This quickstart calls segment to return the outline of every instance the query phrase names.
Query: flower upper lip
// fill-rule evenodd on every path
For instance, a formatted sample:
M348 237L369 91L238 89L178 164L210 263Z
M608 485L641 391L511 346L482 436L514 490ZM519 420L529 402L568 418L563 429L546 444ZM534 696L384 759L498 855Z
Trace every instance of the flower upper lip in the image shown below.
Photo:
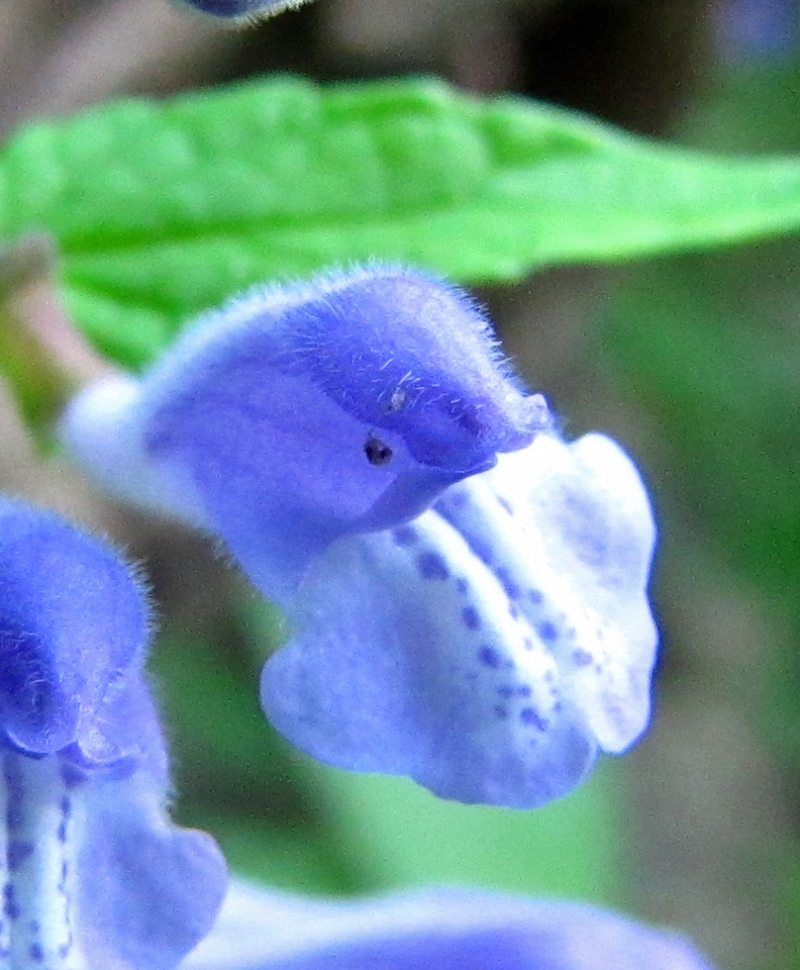
M550 422L542 397L526 395L499 356L488 323L465 294L432 277L402 267L375 265L285 288L260 288L203 318L140 380L122 376L87 390L70 405L62 423L62 438L68 449L106 485L128 499L176 515L220 535L265 593L284 602L317 555L340 536L393 526L420 513L454 482L492 468L498 453L523 447Z

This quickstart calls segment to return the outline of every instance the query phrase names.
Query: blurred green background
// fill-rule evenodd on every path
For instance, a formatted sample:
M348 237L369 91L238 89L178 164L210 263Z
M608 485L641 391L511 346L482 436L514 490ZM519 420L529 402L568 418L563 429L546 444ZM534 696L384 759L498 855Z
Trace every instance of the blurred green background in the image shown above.
M151 665L171 728L179 819L212 830L238 872L307 892L359 893L422 882L474 883L515 891L582 897L679 927L693 936L722 969L786 970L800 965L800 510L800 246L791 240L607 269L576 267L548 271L518 286L480 292L530 385L549 394L571 435L598 428L617 436L637 457L650 483L662 533L653 593L664 639L653 730L628 758L604 762L583 790L535 814L443 804L404 780L353 776L319 766L290 749L265 723L256 699L259 668L282 636L280 620L198 540L113 507L54 460L43 473L6 403L1 485L61 507L108 531L147 564L163 626ZM252 31L226 32L174 10L160 0L75 0L67 11L53 0L6 0L0 7L0 128L7 132L30 117L61 113L132 90L156 94L276 70L294 70L324 79L431 70L477 91L515 90L589 111L641 133L724 152L800 151L800 9L788 0L324 0Z

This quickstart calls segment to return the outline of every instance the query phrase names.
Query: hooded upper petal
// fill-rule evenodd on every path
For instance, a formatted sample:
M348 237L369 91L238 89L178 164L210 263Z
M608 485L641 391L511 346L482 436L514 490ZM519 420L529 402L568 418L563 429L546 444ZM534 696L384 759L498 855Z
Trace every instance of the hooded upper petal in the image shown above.
M418 516L447 486L493 466L499 453L524 447L550 420L542 396L524 394L499 357L486 320L464 294L433 278L396 267L374 266L288 288L261 288L200 321L142 381L122 377L89 389L72 404L63 421L63 438L69 450L107 486L130 499L175 513L220 535L255 582L267 594L282 601L291 594L312 559L342 535L382 529Z
M182 970L433 970L676 970L712 970L711 966L689 942L672 932L653 929L597 908L576 904L538 901L489 893L444 889L352 903L332 903L267 892L248 885L234 883L212 934L182 963Z
M631 744L646 726L656 634L645 593L655 534L647 497L636 469L618 446L603 436L589 435L570 445L542 434L525 450L502 456L496 468L451 487L429 512L394 530L339 540L314 564L288 609L294 637L265 665L261 696L269 717L295 744L324 761L349 769L410 775L442 797L531 808L568 792L585 777L600 748L617 753Z
M50 754L72 744L80 746L99 731L98 715L125 686L127 677L142 665L148 632L149 610L126 566L101 543L73 528L60 517L33 509L23 503L1 499L0 508L0 730L19 748L38 755ZM104 730L113 734L116 727L106 720Z
M158 721L142 671L149 612L129 568L108 548L58 518L18 502L2 501L0 505L0 798L4 806L0 829L0 863L4 868L4 910L0 925L0 961L14 967L44 966L51 970L169 970L208 931L221 903L226 883L225 864L213 840L201 833L183 831L171 825L166 810L168 781L166 753Z

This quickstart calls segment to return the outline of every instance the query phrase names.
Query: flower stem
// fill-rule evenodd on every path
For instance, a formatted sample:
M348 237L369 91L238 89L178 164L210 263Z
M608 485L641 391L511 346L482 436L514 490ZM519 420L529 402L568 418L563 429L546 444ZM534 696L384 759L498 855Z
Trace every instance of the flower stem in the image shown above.
M112 371L112 367L94 352L69 318L60 301L57 286L57 258L53 245L47 237L39 235L25 238L16 244L0 251L0 368L15 398L24 421L41 446L49 442L51 429L68 402L79 389Z

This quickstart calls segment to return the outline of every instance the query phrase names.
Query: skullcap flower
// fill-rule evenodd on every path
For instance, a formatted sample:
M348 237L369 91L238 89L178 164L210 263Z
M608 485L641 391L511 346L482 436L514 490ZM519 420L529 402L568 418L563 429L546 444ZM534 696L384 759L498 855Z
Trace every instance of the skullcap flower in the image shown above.
M101 483L132 501L173 513L220 536L258 588L285 608L293 637L264 668L262 704L277 727L305 751L340 767L409 775L442 797L520 807L534 807L569 791L584 778L600 751L623 752L647 724L656 635L645 594L655 536L647 495L633 464L611 440L594 434L568 445L555 437L543 397L525 394L498 353L485 321L464 295L431 278L393 267L370 267L289 289L261 289L200 321L144 378L120 377L89 388L69 408L61 428L66 447Z
M141 671L149 624L148 611L130 570L106 547L57 518L18 502L0 499L0 788L4 801L4 907L0 929L0 951L4 966L120 970L169 970L209 929L224 896L226 867L213 841L203 834L175 829L166 817L167 761L158 721Z

